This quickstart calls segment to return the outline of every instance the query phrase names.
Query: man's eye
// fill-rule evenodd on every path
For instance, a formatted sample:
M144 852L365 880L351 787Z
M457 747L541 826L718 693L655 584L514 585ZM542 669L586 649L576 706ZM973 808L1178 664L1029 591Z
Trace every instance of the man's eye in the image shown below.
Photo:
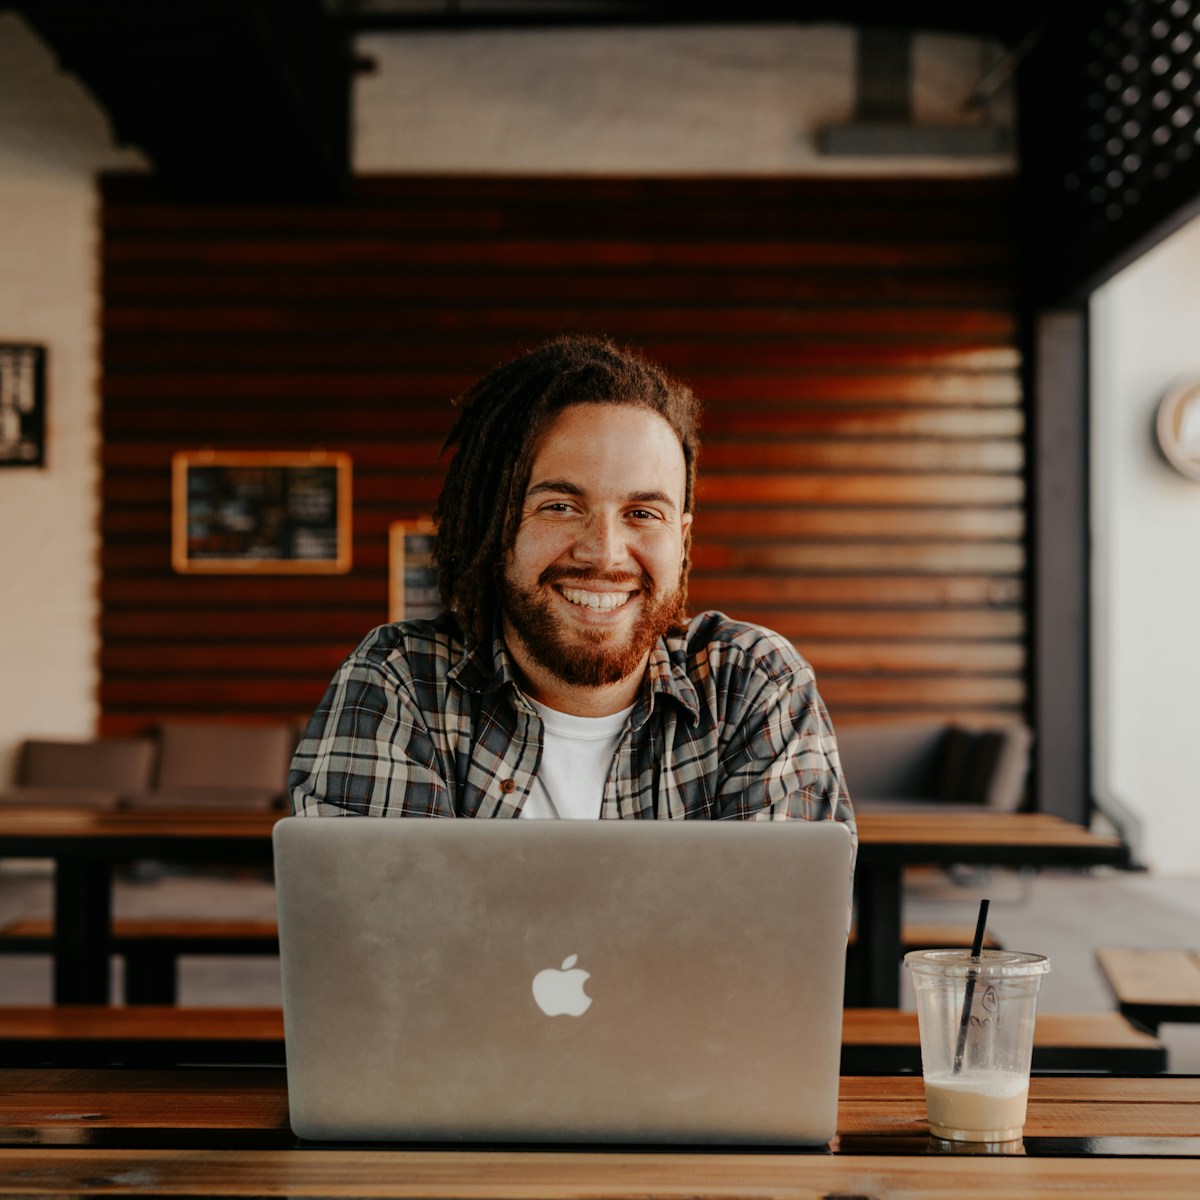
M660 520L659 514L653 510L637 509L630 512L631 518L638 520Z

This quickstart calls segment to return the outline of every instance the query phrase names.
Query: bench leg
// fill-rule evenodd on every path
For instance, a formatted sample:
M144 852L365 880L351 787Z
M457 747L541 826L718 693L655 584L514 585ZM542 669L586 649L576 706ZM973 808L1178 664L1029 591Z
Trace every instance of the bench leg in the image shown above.
M177 999L177 959L174 954L157 949L144 951L130 950L125 951L125 982L124 991L126 1004L174 1005Z
M902 947L902 867L897 863L859 863L855 881L858 906L858 927L857 962L853 973L854 983L860 994L855 1000L857 1004L870 1007L895 1008L899 1006Z
M109 958L109 938L111 903L111 866L106 861L60 857L56 865L54 895L54 999L56 1004L108 1004L110 997Z

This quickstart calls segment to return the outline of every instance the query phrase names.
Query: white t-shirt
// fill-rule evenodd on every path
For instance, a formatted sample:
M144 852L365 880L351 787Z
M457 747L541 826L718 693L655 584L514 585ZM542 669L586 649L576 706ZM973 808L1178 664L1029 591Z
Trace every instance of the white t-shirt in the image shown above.
M566 714L530 700L544 725L543 752L538 773L521 812L523 818L599 819L604 789L618 744L634 705L609 716L591 718Z

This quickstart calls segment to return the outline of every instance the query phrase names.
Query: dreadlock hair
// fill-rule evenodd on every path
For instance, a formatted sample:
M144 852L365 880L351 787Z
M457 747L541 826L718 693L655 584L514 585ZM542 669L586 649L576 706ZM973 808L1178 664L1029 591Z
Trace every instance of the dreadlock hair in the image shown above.
M699 404L690 389L638 354L597 336L570 335L556 338L489 372L454 402L460 410L441 451L456 447L435 511L437 529L434 550L442 602L456 614L469 642L481 646L490 636L498 608L505 557L515 541L537 441L549 422L562 410L576 404L615 404L644 408L663 417L679 438L686 466L684 511L692 511L696 461L699 449ZM684 624L691 535L684 543L676 626Z

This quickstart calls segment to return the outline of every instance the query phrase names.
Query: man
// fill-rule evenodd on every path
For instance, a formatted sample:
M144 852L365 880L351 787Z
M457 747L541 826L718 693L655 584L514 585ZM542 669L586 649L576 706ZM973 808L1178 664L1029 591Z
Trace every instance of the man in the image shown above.
M698 406L690 391L647 361L598 338L565 336L494 370L468 391L446 445L457 447L438 503L435 554L445 614L384 626L369 634L336 674L295 755L289 782L297 814L514 817L783 818L853 820L832 730L808 664L778 634L710 612L687 619L685 608L697 449Z

